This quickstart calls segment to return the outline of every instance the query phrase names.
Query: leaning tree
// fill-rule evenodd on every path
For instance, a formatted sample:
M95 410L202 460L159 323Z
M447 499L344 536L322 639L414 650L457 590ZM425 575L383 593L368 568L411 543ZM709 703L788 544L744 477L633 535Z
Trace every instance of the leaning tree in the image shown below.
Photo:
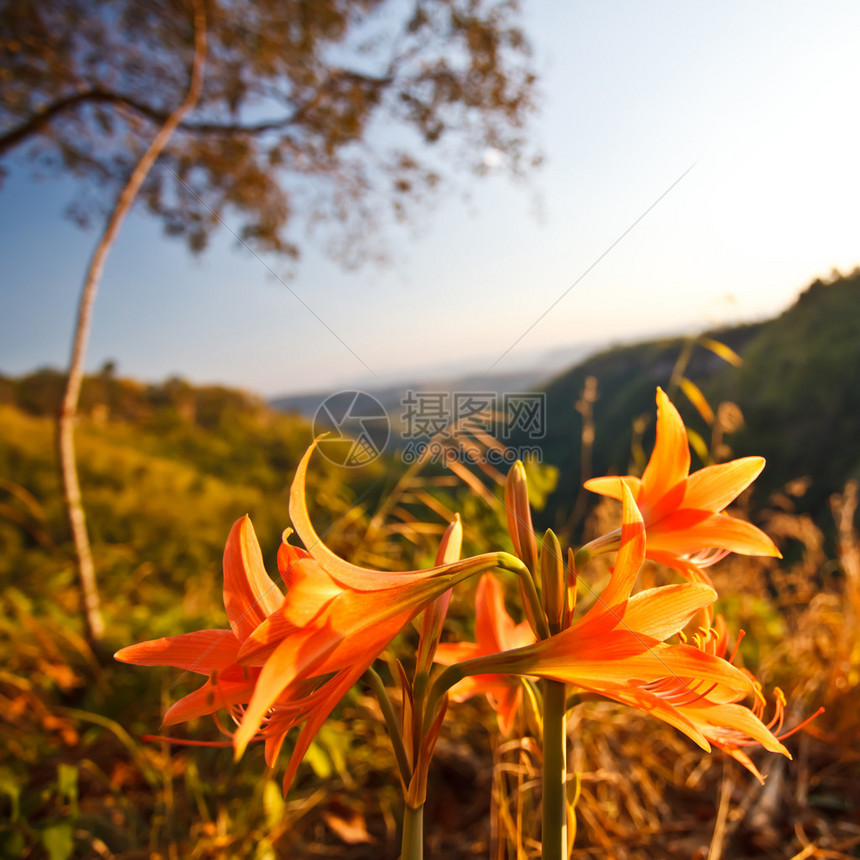
M343 262L356 262L379 250L379 236L369 234L385 217L408 218L416 201L441 188L461 170L482 173L499 168L521 175L535 160L525 126L535 106L535 77L517 0L205 0L208 51L204 84L195 108L179 125L145 180L140 200L170 235L182 237L193 251L201 251L225 216L243 242L258 250L296 256L309 226L318 227L328 246ZM14 169L69 174L83 180L68 213L85 223L109 210L147 145L187 94L194 44L189 4L182 0L3 0L0 20L0 167L15 159Z

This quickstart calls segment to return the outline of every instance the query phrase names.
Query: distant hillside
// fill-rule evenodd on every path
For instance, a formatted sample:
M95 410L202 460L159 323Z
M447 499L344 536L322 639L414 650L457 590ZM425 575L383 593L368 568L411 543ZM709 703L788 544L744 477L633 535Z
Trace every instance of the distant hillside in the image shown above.
M767 324L743 351L744 365L741 369L722 373L708 391L716 399L729 399L740 404L747 423L733 439L736 454L760 453L768 459L768 466L760 482L762 490L772 490L795 478L807 477L811 480L805 503L811 509L821 509L831 493L841 490L846 480L860 477L860 270L830 283L814 282L787 311Z
M745 417L745 428L728 439L735 456L757 453L768 458L766 473L758 483L757 498L795 478L809 476L812 480L803 506L818 513L829 494L841 489L846 479L860 476L860 275L859 271L830 283L814 282L784 314L770 321L709 332L709 336L731 347L745 360L741 369L730 366L712 352L697 347L686 372L714 405L725 399L738 403ZM545 461L560 468L561 481L546 510L547 525L565 523L579 493L582 419L575 407L588 376L596 377L598 398L594 404L595 434L592 474L625 473L630 468L633 419L647 415L644 445L647 451L652 446L655 386L666 387L685 340L677 337L606 350L562 374L546 386L547 432L543 447ZM707 426L680 392L673 396L687 423L707 438Z
M366 392L376 398L385 410L395 432L401 424L408 393L446 393L450 396L454 392L471 392L496 393L530 391L545 383L549 375L547 371L530 370L516 373L492 375L479 375L459 376L406 383L380 388L367 388ZM270 399L270 405L279 411L298 414L312 421L322 402L337 392L328 390L297 395L286 395Z
M481 368L493 365L499 358L499 354L487 355L483 366L474 358L472 372L452 365L422 374L413 379L406 378L389 385L345 384L341 387L297 394L287 393L271 398L269 404L280 411L296 413L312 420L320 405L326 398L340 390L362 390L375 397L383 406L396 428L407 392L493 392L497 393L530 391L546 383L549 379L603 348L604 344L596 342L581 342L562 347L525 354L519 358L520 366L516 371L484 372Z

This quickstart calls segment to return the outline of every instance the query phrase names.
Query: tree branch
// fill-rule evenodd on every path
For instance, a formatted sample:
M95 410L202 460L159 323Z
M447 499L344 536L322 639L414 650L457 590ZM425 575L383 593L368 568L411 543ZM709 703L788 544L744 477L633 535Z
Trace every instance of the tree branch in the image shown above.
M85 104L107 104L129 109L152 122L162 125L167 123L171 115L128 95L96 87L62 97L41 108L29 118L16 127L0 135L0 159L17 146L42 131L57 117ZM301 121L332 89L335 84L345 81L351 81L379 89L392 83L393 76L374 77L349 70L337 70L331 74L314 95L296 107L289 116L252 124L203 122L188 122L183 119L177 127L183 131L205 135L238 136L254 136L284 129Z
M21 124L0 136L0 158L31 136L40 133L54 118L83 104L114 104L126 106L154 121L165 123L168 115L163 115L148 106L120 94L96 88L78 92L72 95L63 97L42 108Z

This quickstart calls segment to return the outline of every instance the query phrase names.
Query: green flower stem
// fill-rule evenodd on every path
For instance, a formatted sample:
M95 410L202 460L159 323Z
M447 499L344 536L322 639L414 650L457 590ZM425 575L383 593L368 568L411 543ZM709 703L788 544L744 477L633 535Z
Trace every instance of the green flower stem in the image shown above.
M544 711L543 716L543 793L542 860L562 860L567 857L566 749L566 692L564 683L545 679L541 682L542 686Z
M423 805L414 808L406 805L404 813L401 860L423 860Z
M380 705L395 755L402 780L405 786L409 785L412 775L411 769L401 735L398 721L391 702L381 678L371 665L365 672L365 677L369 683Z

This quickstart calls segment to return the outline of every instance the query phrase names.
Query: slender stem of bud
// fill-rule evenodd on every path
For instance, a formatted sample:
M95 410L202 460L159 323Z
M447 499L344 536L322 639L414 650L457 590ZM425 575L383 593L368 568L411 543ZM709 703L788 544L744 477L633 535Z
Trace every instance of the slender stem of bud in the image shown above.
M545 614L531 573L528 568L523 562L507 553L499 553L498 565L500 569L515 573L520 579L525 597L528 601L537 627L536 633L541 638L548 638L550 633Z
M371 665L364 674L379 703L391 741L403 783L408 787L412 776L412 772L401 735L398 721L391 702L381 678Z
M564 683L543 679L542 686L544 711L543 716L543 779L542 860L562 860L567 857L566 747L566 692Z
M579 549L575 553L575 565L578 570L582 568L587 562L591 558L604 553L616 551L619 547L621 534L621 528L614 530L591 541Z
M446 667L444 671L435 678L426 695L422 732L426 734L436 714L439 702L451 687L466 676L469 672L463 672L463 667L473 661L465 661L464 663L456 664Z
M434 680L427 694L425 708L423 731L426 733L435 715L439 700L459 681L468 676L490 674L501 674L520 675L527 674L533 660L534 646L525 647L472 658L447 667Z
M427 691L429 680L429 674L425 671L417 671L413 683L413 707L416 714L421 714L425 695Z

